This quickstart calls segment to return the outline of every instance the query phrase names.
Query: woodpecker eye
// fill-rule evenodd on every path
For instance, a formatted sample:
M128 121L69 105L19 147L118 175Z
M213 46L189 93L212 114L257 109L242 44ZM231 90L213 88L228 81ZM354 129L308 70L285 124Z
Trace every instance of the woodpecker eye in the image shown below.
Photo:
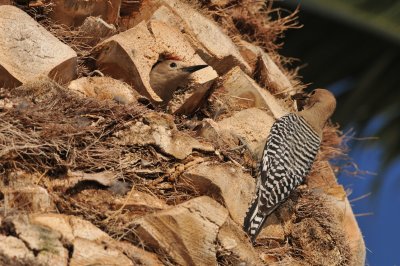
M177 67L177 64L173 62L173 63L170 64L170 67L173 68Z

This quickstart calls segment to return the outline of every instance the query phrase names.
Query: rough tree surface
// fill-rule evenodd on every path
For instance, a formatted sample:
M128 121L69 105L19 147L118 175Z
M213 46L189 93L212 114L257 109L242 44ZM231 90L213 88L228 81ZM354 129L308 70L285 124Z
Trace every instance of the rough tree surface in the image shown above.
M335 124L325 126L321 150L306 181L269 217L254 246L242 229L243 218L254 195L258 168L257 164L270 129L275 120L290 112L296 112L300 103L291 99L291 95L302 91L305 87L277 52L279 38L285 29L297 27L296 13L282 18L271 4L253 0L226 1L222 0L200 1L168 0L123 1L72 0L68 1L17 1L14 7L7 1L0 1L0 265L365 265L365 245L344 189L337 181L335 176L340 167L330 165L329 160L344 155L343 136ZM192 74L188 83L174 91L153 90L150 85L150 73L154 64L166 55L173 56L194 65L208 64L210 66Z

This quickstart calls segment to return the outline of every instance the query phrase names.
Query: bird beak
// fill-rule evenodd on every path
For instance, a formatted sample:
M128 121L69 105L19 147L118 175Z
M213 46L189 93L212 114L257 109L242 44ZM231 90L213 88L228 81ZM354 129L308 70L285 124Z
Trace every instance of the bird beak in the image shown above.
M310 96L308 94L304 93L298 93L293 95L292 94L291 99L294 100L298 101L307 100Z
M192 73L204 68L208 67L208 65L194 65L196 66L182 67L181 69L186 72Z
M298 93L291 96L291 99L295 101L295 107L298 111L302 111L307 106L308 100L310 97L310 95L306 93Z

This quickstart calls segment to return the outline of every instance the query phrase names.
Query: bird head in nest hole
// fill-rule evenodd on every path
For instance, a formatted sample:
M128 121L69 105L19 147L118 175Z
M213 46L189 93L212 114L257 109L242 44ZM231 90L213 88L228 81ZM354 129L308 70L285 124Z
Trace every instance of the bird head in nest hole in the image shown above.
M178 87L179 86L185 86L188 82L190 78L189 76L193 73L209 66L205 64L194 65L184 61L180 58L176 56L168 55L161 55L159 60L157 62L153 67L150 73L150 84L152 88L160 97L164 102L170 100L173 94Z

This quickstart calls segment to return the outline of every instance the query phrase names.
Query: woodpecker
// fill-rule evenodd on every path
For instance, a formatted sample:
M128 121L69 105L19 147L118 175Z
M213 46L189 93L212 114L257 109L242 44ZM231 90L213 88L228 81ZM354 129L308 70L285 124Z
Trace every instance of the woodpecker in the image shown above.
M168 102L177 88L185 85L189 82L191 74L201 69L208 67L208 65L191 65L177 57L169 54L161 54L159 60L152 68L150 72L150 85L157 95L162 99L164 104ZM129 90L123 88L115 89L115 86L107 87L107 83L104 83L106 79L103 74L98 69L88 74L91 76L102 76L103 83L98 84L96 84L89 92L87 88L83 88L83 95L90 96L102 100L113 100L119 103L126 104L130 103L135 98ZM88 83L94 83L96 79L91 79ZM97 81L101 80L102 79L97 79Z
M323 89L315 89L308 97L307 103L301 112L290 113L277 120L273 125L265 145L259 171L257 178L257 189L255 198L251 204L245 218L243 227L250 237L253 243L261 230L267 218L290 194L294 190L302 183L310 171L320 146L323 128L333 113L336 107L336 100L332 93Z
M152 88L156 93L163 101L164 103L169 101L172 97L173 94L179 86L183 86L187 84L189 80L191 74L201 69L208 67L209 66L205 64L201 65L191 65L183 61L176 57L172 56L165 56L163 59L158 61L153 67L150 73L150 84Z

